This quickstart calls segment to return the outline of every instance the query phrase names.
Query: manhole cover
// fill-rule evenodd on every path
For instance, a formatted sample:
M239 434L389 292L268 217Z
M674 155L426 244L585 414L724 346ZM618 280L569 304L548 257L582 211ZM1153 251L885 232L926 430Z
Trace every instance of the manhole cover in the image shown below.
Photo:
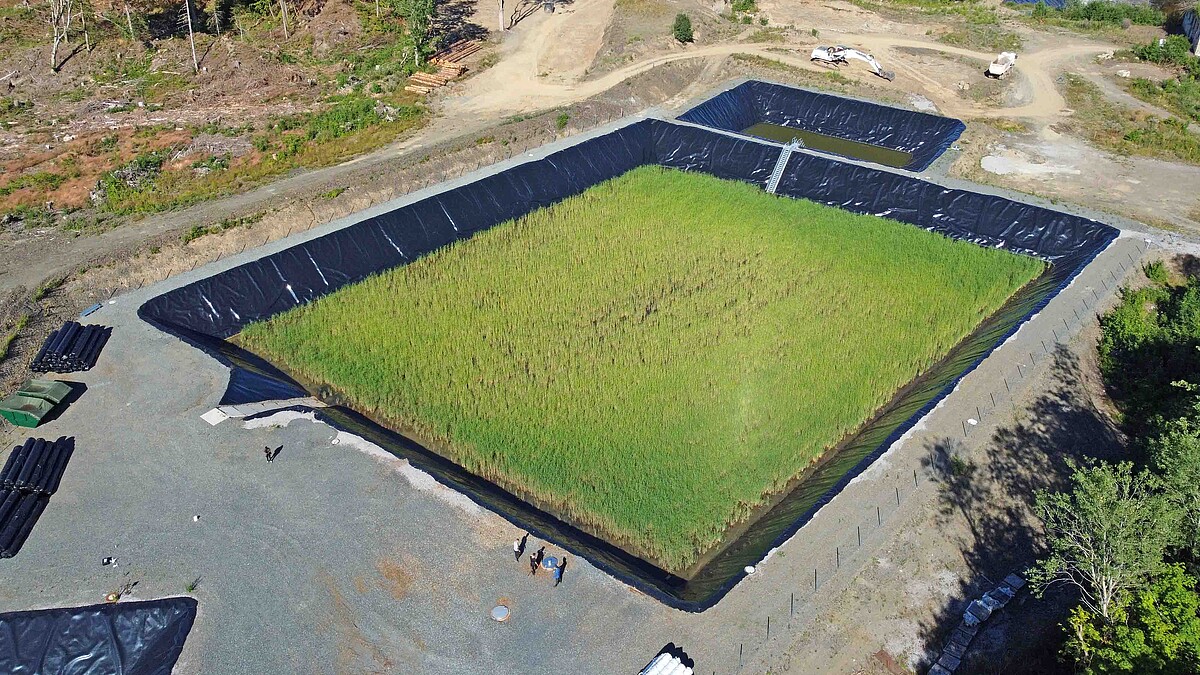
M510 611L508 607L502 604L494 607L491 611L491 618L498 622L504 622L510 618Z

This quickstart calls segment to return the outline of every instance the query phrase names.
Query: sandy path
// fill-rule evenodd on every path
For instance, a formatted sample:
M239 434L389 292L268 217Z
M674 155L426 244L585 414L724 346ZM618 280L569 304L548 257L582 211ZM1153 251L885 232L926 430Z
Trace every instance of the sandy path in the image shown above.
M501 59L497 65L462 83L461 89L438 102L439 116L417 134L346 163L294 175L244 193L209 201L191 208L150 217L95 236L70 237L56 231L45 235L54 241L25 244L33 250L18 253L23 263L0 268L0 294L22 285L31 288L86 261L132 246L165 232L183 230L192 225L209 223L219 216L248 211L286 195L300 195L324 183L422 149L443 140L459 137L487 128L507 116L566 105L600 94L635 76L667 63L704 58L715 68L723 58L735 53L754 54L813 71L823 69L809 62L807 47L784 53L762 44L734 43L685 48L636 62L593 80L582 80L597 51L614 8L614 0L578 0L569 10L552 15L534 14L509 33L500 47ZM1054 84L1055 74L1071 61L1112 49L1108 46L1068 37L1058 38L1054 48L1022 53L1017 66L1029 90L1028 103L1010 108L988 108L962 98L947 85L905 63L901 48L920 48L989 62L994 55L923 40L876 33L830 32L830 42L857 44L883 57L885 67L898 71L898 79L888 85L900 91L924 93L946 114L959 117L1019 117L1042 122L1055 122L1066 105ZM842 70L866 78L872 77L859 63ZM677 100L701 92L690 86Z
M508 58L470 81L464 91L443 101L443 108L450 115L471 117L543 109L562 105L601 93L626 80L663 64L690 59L724 57L738 52L771 58L795 67L818 71L824 68L811 63L805 51L780 52L778 47L741 43L713 45L686 49L645 59L589 81L582 81L587 55L571 49L574 60L564 62L561 56L548 61L543 55L552 37L577 33L573 20L590 26L612 3L596 0L577 16L568 16L530 36L521 36ZM884 56L885 67L897 69L899 76L892 86L909 92L916 88L934 100L945 114L970 117L991 116L1051 120L1057 118L1066 106L1054 83L1058 68L1064 62L1109 51L1109 47L1077 40L1051 49L1023 53L1017 63L1031 90L1031 100L1023 105L997 109L962 100L952 89L914 67L906 66L900 48L920 48L989 62L995 55L918 39L869 34L840 33L837 42L865 44L873 52ZM550 69L568 62L567 70Z

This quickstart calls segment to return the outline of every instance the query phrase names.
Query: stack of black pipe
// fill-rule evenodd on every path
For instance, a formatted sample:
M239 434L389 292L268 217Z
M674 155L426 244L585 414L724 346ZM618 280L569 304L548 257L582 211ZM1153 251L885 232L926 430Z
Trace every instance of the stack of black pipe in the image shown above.
M0 558L12 557L19 551L52 495L58 488L66 466L74 450L74 439L62 437L55 441L30 438L12 450L0 474Z
M31 366L33 372L50 372L63 373L88 370L95 365L96 359L111 333L112 328L96 325L84 326L76 322L68 321L61 328L50 334L35 357Z

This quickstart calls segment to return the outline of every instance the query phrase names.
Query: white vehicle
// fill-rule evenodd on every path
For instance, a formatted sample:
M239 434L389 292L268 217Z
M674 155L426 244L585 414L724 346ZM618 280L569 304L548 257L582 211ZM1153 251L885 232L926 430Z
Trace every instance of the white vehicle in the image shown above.
M1013 52L1001 52L998 56L989 66L987 71L987 75L998 79L1002 79L1007 77L1015 65L1017 54Z
M867 63L875 74L889 81L894 80L895 76L894 72L883 70L877 60L870 54L851 48L839 45L830 47L820 46L814 49L810 57L811 61L824 65L837 66L847 63L851 60L859 60Z

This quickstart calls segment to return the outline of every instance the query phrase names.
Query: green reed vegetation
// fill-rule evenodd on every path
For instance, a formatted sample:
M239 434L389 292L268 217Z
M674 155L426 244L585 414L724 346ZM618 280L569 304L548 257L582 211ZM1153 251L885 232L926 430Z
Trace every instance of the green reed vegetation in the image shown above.
M907 225L768 194L748 184L645 166L571 198L244 330L238 340L311 383L329 385L362 411L407 432L469 469L672 571L682 572L721 540L724 532L861 425L1044 268L1040 261L945 238Z

